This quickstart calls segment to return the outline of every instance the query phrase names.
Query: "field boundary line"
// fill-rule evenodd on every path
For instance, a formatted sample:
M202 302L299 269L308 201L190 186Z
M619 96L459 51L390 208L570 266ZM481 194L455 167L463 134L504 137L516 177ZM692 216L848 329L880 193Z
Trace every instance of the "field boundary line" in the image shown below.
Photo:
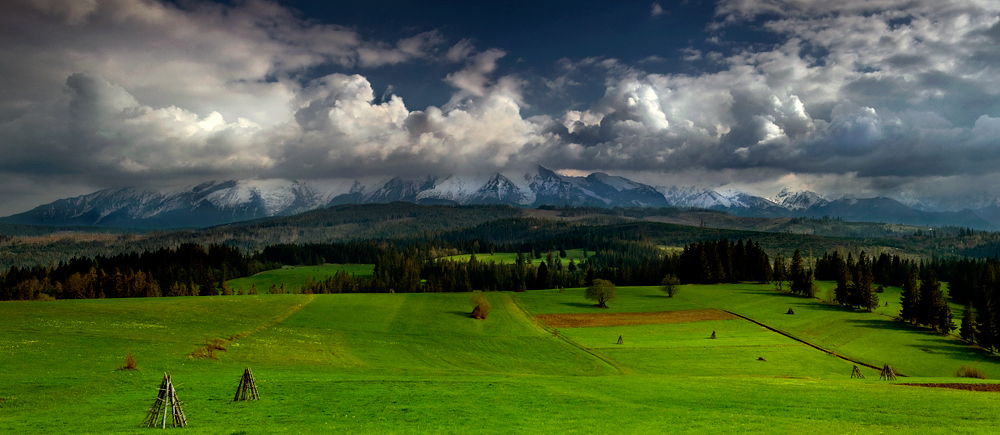
M559 334L555 328L551 328L538 321L514 298L506 294L503 295L509 300L520 313L528 322L543 331L553 335L570 345L602 361L612 367L621 375L626 375L630 373L627 367L623 366L618 362L576 342L563 335Z
M256 333L270 328L282 322L299 311L303 308L311 303L315 298L315 294L309 294L305 301L293 307L285 313L272 321L247 331L241 332L230 336L222 341L230 343ZM197 348L188 356L191 358L206 358L215 359L214 352L212 348L213 344L208 344Z
M312 302L315 298L315 294L309 294L307 299L303 302L294 307L282 316L266 324L257 327L249 331L247 331L231 336L230 342L270 328L282 322L299 311Z
M846 361L865 366L866 367L877 370L882 370L883 368L879 367L853 359L799 338L791 334L775 328L740 314L727 310L722 310L726 312L770 330L818 350ZM897 376L907 376L896 372L895 372Z

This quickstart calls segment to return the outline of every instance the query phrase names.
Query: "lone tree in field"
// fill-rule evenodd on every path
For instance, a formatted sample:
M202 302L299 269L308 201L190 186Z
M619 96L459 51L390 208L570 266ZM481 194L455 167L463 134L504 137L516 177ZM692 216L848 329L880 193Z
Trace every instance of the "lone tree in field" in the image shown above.
M585 296L587 300L591 300L596 302L599 308L608 308L606 302L615 298L615 285L607 280L599 279L594 279L593 284L586 289Z
M677 276L672 274L667 274L663 279L661 283L662 286L661 289L668 297L672 298L677 292L680 281Z

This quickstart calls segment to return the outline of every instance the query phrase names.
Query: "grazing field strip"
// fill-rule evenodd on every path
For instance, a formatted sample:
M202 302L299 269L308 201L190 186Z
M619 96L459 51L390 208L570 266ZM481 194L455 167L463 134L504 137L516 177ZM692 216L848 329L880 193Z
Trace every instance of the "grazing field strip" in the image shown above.
M527 310L515 299L505 295L506 298L505 303L510 303L509 306L512 312L517 312L522 316L524 321L537 327L541 330L551 333L564 342L602 361L622 375L630 374L630 370L619 362L579 343L563 335L559 334L557 330L541 321L538 316L531 316Z
M953 383L928 383L924 384L918 383L903 383L896 385L923 387L952 389L969 391L984 392L1000 392L1000 384L993 383L983 384Z
M819 346L799 338L793 335L762 323L742 315L729 311L725 311L728 313L756 324L767 329L780 334L831 355L849 362L877 370L881 370L882 368L850 358ZM905 377L905 375L895 372L897 376Z
M304 302L297 305L284 314L268 323L260 325L255 328L229 336L228 339L222 340L225 343L229 343L268 329L274 327L301 310L305 306L310 304L316 297L310 294ZM206 345L198 348L193 351L190 356L198 358L208 355L212 355L211 348L214 344L208 343ZM213 355L209 358L215 358Z
M738 318L734 314L715 309L697 309L691 310L648 312L619 313L579 314L546 314L536 315L535 318L549 327L564 328L597 327L641 325L696 322L714 320L728 320Z

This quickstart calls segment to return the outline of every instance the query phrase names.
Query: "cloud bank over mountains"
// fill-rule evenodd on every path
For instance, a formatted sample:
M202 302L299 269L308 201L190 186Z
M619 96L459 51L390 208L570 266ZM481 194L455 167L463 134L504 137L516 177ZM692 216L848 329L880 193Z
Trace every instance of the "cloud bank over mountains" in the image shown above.
M208 180L258 178L315 179L495 173L522 170L538 164L566 171L618 173L648 184L731 186L770 196L784 187L835 194L911 196L942 209L957 209L1000 196L1000 69L1000 4L992 1L869 1L723 0L716 3L714 19L683 48L684 72L649 73L646 62L627 63L610 54L573 59L554 53L549 74L518 63L518 54L501 47L477 47L474 35L454 35L438 29L419 31L396 41L375 41L348 23L324 23L277 3L257 0L228 5L197 1L176 4L150 0L13 0L0 7L0 147L0 196L9 214L58 198L109 187L186 184ZM404 71L411 65L433 65L444 74L426 78L452 88L441 106L412 107L403 96L374 89L368 73L387 68ZM538 106L553 95L567 96L580 87L594 87L598 99L569 101L562 110L539 113ZM672 13L657 2L637 10L635 19L658 20Z

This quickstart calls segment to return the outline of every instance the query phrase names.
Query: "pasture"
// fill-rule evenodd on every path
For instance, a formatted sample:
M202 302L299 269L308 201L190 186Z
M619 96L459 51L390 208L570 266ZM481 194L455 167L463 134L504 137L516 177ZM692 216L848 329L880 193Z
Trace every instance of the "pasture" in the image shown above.
M973 351L951 338L907 327L878 314L856 312L774 292L769 286L743 285L682 286L676 298L667 298L655 287L624 287L604 311L584 301L581 289L486 294L493 308L487 320L470 319L470 294L373 294L236 296L0 303L0 433L150 433L137 427L154 398L163 372L170 371L189 421L185 433L731 433L995 433L1000 403L994 393L901 386L905 382L984 382L951 377L960 364L972 364L999 378L997 358ZM725 309L848 356L879 365L888 362L912 377L893 382L879 381L877 372L864 367L865 380L849 379L853 364L738 317L718 314ZM252 367L262 400L255 402L231 402L243 368ZM224 340L226 349L211 359L191 358L191 353L215 337ZM550 326L545 320L550 313L599 320L576 327ZM127 351L135 354L139 370L116 370Z
M499 264L514 264L516 261L517 253L503 253L499 252L491 254L487 252L485 253L477 253L476 256L477 261L490 262L495 262ZM572 260L579 263L586 258L582 249L566 249L567 256L560 259L565 266ZM441 258L459 262L467 262L471 259L471 254L462 254L451 256ZM538 252L539 258L534 259L530 262L537 265L545 261L547 252ZM587 251L587 257L595 254L591 251ZM553 255L557 257L559 253L558 251L553 251Z
M339 272L344 271L352 275L369 277L373 274L374 264L325 264L320 266L286 266L282 268L259 273L249 277L235 279L226 281L234 291L247 293L252 285L256 287L258 294L264 294L273 285L280 287L284 283L287 293L296 293L305 285L310 278L320 282Z

